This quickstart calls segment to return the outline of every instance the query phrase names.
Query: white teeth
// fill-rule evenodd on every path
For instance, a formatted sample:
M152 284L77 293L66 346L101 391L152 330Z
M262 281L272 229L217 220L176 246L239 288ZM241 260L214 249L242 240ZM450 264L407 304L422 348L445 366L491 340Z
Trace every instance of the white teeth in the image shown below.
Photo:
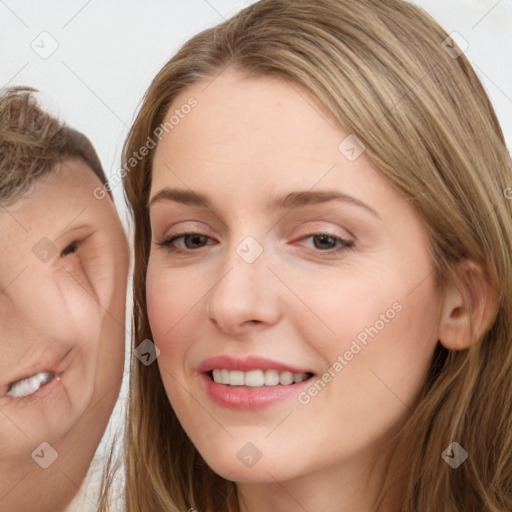
M274 386L279 384L279 372L276 370L266 370L264 374L264 381L266 386Z
M265 383L264 374L262 370L254 370L245 373L245 385L251 387L262 387Z
M230 385L235 385L239 386L245 384L244 372L243 371L235 370L231 370L229 373Z
M261 387L266 386L289 385L301 382L308 378L308 373L294 373L287 371L280 372L276 370L261 370L261 369L245 372L237 370L214 369L212 373L213 379L216 383L233 386Z
M223 384L229 384L230 382L230 371L228 370L224 370L217 369L213 370L213 378L215 382Z
M293 373L286 371L285 372L281 372L279 375L279 381L281 385L289 385L293 383Z
M11 385L5 396L16 397L24 397L32 394L38 391L43 386L52 381L56 376L54 372L41 372L35 375L18 381Z

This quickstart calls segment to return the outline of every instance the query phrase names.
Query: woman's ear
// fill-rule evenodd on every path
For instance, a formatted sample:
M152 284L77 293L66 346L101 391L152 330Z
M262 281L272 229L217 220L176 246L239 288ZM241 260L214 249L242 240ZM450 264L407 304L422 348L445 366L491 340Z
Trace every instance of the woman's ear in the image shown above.
M496 295L481 266L469 260L465 260L459 264L457 269L460 289L455 283L451 283L446 286L444 293L440 325L439 326L438 339L444 347L450 350L460 350L467 349L474 341L482 336L489 328L494 320L497 310L497 300Z

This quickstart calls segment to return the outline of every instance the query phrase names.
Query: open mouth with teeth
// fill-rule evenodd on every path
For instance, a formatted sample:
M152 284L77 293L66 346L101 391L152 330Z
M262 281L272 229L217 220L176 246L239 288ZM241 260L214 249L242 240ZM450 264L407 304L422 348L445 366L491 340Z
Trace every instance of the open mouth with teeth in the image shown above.
M214 369L208 373L211 380L216 383L228 386L245 387L253 388L260 387L287 386L294 384L300 383L311 378L314 374L310 373L293 373L289 371L265 370L258 369L249 371L218 369Z
M48 371L44 372L40 372L32 376L17 381L10 384L6 393L6 396L17 398L25 397L35 393L55 379L60 380L58 375L52 371Z

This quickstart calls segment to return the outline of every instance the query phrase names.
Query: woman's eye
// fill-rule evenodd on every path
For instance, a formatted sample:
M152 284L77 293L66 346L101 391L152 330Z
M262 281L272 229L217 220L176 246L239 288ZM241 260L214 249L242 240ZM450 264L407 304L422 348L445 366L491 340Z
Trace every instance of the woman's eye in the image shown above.
M164 247L173 252L184 252L196 250L208 245L212 245L212 239L205 235L198 233L182 233L165 238L159 242L154 242L159 246ZM312 244L312 248L325 252L337 252L353 246L353 242L334 236L326 234L311 234L301 240L311 240Z
M63 249L61 253L61 257L64 257L70 254L73 254L77 252L78 248L78 243L76 242L72 242L72 243L68 245L65 249Z
M313 247L321 251L329 252L333 252L340 251L344 249L349 248L353 246L353 242L334 236L326 234L313 234L301 239L304 240L311 240Z
M157 243L157 245L167 248L172 251L178 252L182 250L192 250L200 248L208 244L208 241L211 240L208 236L197 233L184 233L169 237Z

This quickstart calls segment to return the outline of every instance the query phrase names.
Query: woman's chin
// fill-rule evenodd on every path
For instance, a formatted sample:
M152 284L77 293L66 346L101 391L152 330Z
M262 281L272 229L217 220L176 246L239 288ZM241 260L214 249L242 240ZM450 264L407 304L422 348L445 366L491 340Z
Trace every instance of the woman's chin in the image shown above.
M292 479L300 472L300 468L292 467L288 464L283 464L287 457L274 454L273 458L267 458L253 445L248 442L246 446L237 452L233 453L231 449L216 453L211 453L203 457L210 468L218 475L230 481L241 483L275 483Z

